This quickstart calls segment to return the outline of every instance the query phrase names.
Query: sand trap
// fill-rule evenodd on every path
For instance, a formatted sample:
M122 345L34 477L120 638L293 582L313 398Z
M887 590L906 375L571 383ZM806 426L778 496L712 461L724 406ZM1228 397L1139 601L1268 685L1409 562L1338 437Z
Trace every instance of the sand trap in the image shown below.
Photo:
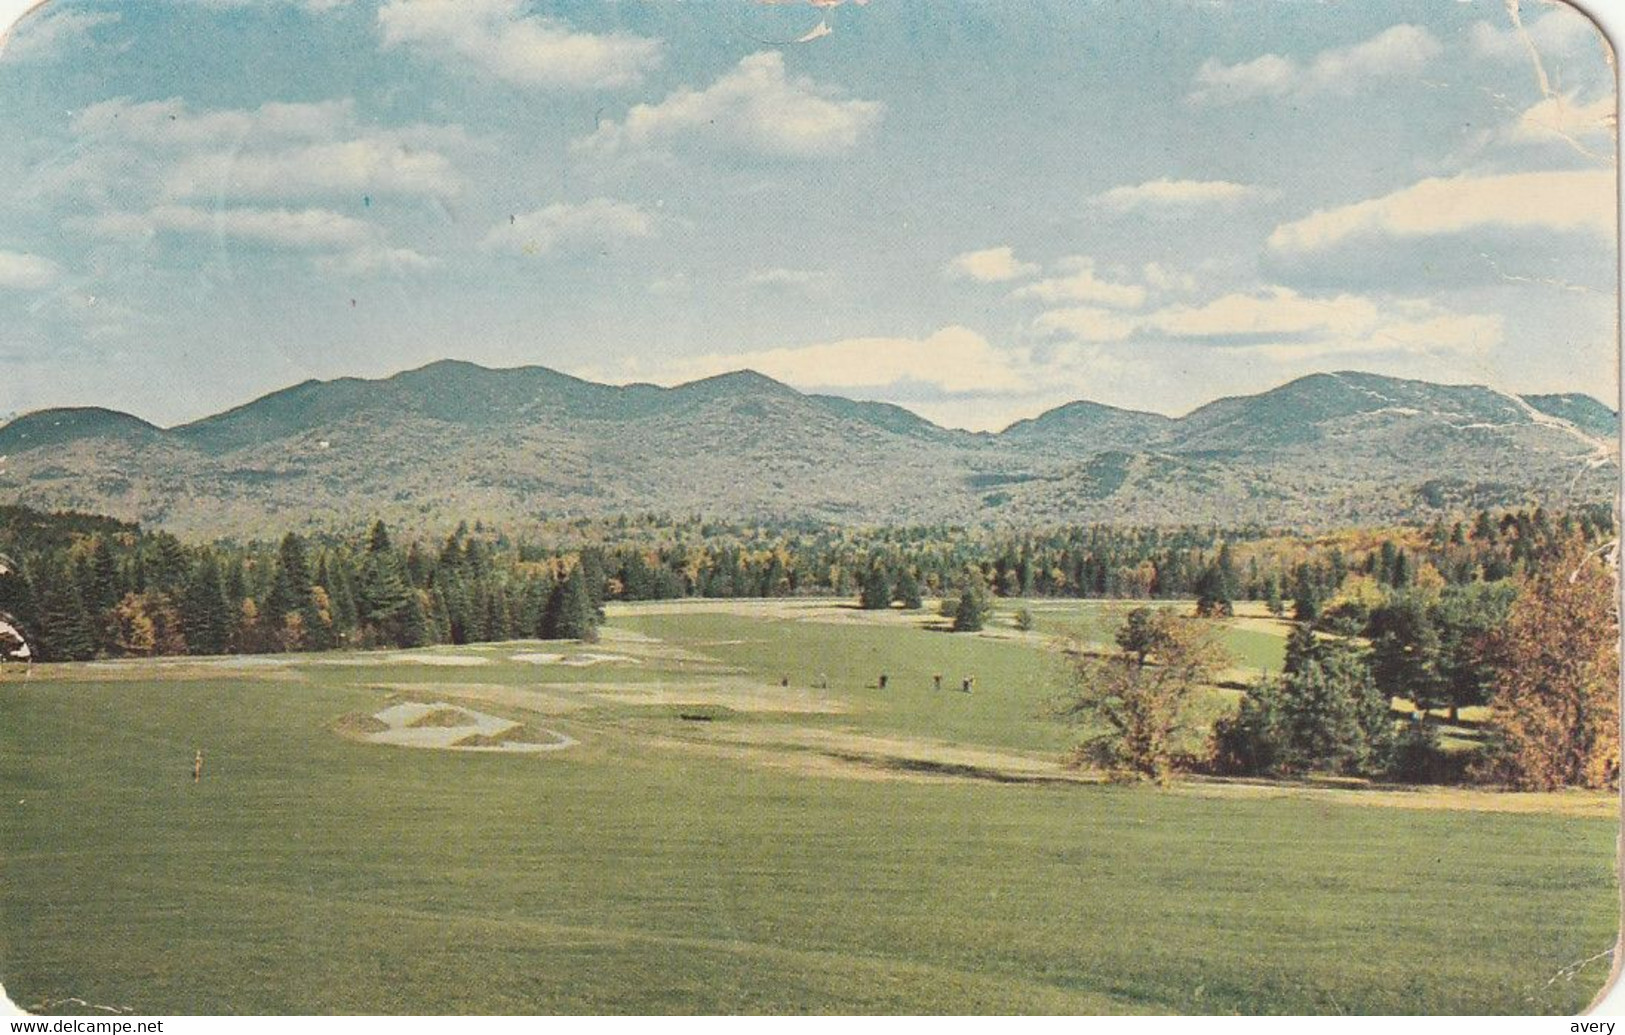
M435 666L454 667L470 667L490 664L490 659L482 656L472 655L426 655L405 654L392 656L393 661Z
M418 664L439 667L470 667L488 665L492 661L487 657L476 655L389 653L383 654L361 655L343 658L321 659L311 663L323 665L354 666L369 666L399 664Z
M581 653L570 655L545 652L526 652L510 655L510 660L524 663L544 665L559 665L571 667L585 667L600 664L610 663L641 664L641 659L619 654Z
M582 667L606 663L616 663L639 664L640 660L626 655L614 654L582 653L566 657L560 664L575 667Z
M501 738L514 736L523 730L523 724L446 702L421 703L406 702L386 707L371 717L389 728L364 736L368 742L447 750L533 752L558 750L576 745L575 739L552 730L539 730L541 734L554 739L541 742Z

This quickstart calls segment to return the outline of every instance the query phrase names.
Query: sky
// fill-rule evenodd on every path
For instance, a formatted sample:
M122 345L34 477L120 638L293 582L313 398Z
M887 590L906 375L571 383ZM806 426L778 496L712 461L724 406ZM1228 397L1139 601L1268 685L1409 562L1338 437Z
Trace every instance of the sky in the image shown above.
M166 4L53 0L15 25L0 56L0 415L59 405L107 405L167 426L204 416L306 378L379 377L450 356L492 366L542 365L596 380L671 384L747 366L805 390L899 403L943 425L992 430L1076 398L1177 415L1221 395L1255 392L1314 371L1348 369L1529 392L1581 391L1617 399L1615 82L1604 37L1569 6L1497 0L1322 3L1308 0L954 0L600 0L173 0Z

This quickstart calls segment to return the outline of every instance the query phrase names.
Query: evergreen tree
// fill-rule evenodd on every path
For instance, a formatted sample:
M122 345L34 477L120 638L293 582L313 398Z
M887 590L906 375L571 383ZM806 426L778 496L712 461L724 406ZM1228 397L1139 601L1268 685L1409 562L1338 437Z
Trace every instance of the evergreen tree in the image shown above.
M588 593L591 605L597 620L601 620L603 615L603 605L605 601L607 580L602 551L593 548L581 551L578 561L584 587Z
M185 587L181 608L181 617L187 643L192 654L225 654L230 648L232 614L221 579L218 564L212 552L206 551Z
M860 592L860 608L867 610L882 610L890 607L892 599L892 590L890 581L885 571L878 563L871 566L863 579Z
M151 590L168 594L179 594L184 590L192 570L184 547L174 535L164 532L157 534L151 563L147 564L143 579L144 586L136 591ZM137 553L138 560L143 555Z
M98 536L92 551L89 568L82 583L83 604L90 611L98 615L112 610L123 597L125 590L119 571L117 560L113 553L107 536Z
M357 581L355 605L358 623L365 641L404 647L404 623L412 596L393 552L369 552L363 557Z
M1214 761L1223 770L1259 774L1286 774L1319 771L1352 774L1380 775L1389 769L1394 740L1389 704L1371 677L1369 664L1359 651L1340 641L1317 641L1306 624L1294 628L1295 643L1289 646L1289 667L1281 677L1263 679L1248 691L1235 716L1220 720L1214 727Z
M1516 593L1516 587L1504 581L1499 583L1478 583L1446 589L1430 613L1438 636L1438 670L1449 712L1448 722L1458 722L1460 708L1488 704L1495 679L1495 670L1487 651L1496 631L1505 624Z
M37 592L39 616L37 633L42 660L88 660L97 654L99 637L76 582L66 565L48 567L42 570Z
M1218 587L1223 601L1227 603L1236 599L1240 594L1240 583L1236 570L1230 544L1227 540L1222 542L1214 565L1218 581Z
M409 648L426 646L435 641L426 609L423 591L411 590L402 616L399 642L401 646Z
M973 567L967 570L961 594L954 615L953 632L977 632L983 628L992 611L992 606L986 583L979 569Z
M910 570L905 566L900 571L892 589L893 599L900 602L905 610L917 610L923 607L923 600L919 583Z
M1373 611L1368 626L1368 633L1373 643L1373 669L1377 684L1390 694L1411 699L1423 712L1448 704L1447 686L1441 672L1441 642L1426 601L1417 593L1400 593Z
M1227 580L1220 565L1214 564L1206 567L1198 578L1196 586L1197 597L1196 610L1197 615L1203 617L1229 616L1233 614L1232 596L1227 587Z
M575 639L593 643L597 640L596 616L578 566L555 589L548 611L548 617L545 624L549 639Z
M1263 581L1263 599L1270 614L1279 617L1284 613L1284 602L1281 595L1279 580L1273 574Z

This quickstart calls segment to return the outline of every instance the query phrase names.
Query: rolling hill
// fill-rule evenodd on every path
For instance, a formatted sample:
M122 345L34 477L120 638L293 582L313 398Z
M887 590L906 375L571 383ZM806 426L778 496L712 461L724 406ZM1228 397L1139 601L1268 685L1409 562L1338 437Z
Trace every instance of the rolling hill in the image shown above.
M1304 528L1399 520L1487 505L1611 501L1618 476L1618 415L1586 394L1518 396L1479 386L1442 385L1349 372L1310 375L1258 394L1219 399L1177 419L1079 400L992 434L944 429L896 405L806 394L752 371L738 371L674 387L597 384L540 367L495 370L464 362L443 361L378 380L308 381L188 424L166 430L117 411L84 407L23 414L0 429L0 502L94 511L198 535L270 535L287 528L352 527L376 515L408 527L436 527L467 517L518 525L539 516L598 515L643 511L860 523L1253 522Z

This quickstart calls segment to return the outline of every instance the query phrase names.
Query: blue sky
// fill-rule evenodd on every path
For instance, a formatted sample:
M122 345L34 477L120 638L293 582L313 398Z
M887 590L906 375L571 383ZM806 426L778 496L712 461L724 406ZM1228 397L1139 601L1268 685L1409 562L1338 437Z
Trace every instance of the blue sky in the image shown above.
M170 425L309 377L380 376L447 356L500 366L538 363L599 380L674 382L749 365L804 389L898 402L944 424L991 429L1076 397L1169 413L1318 370L1348 368L1521 390L1616 395L1614 86L1601 36L1569 7L1495 2L1076 2L534 2L522 0L197 0L136 4L55 1L19 23L0 60L0 413L69 404L110 405Z

